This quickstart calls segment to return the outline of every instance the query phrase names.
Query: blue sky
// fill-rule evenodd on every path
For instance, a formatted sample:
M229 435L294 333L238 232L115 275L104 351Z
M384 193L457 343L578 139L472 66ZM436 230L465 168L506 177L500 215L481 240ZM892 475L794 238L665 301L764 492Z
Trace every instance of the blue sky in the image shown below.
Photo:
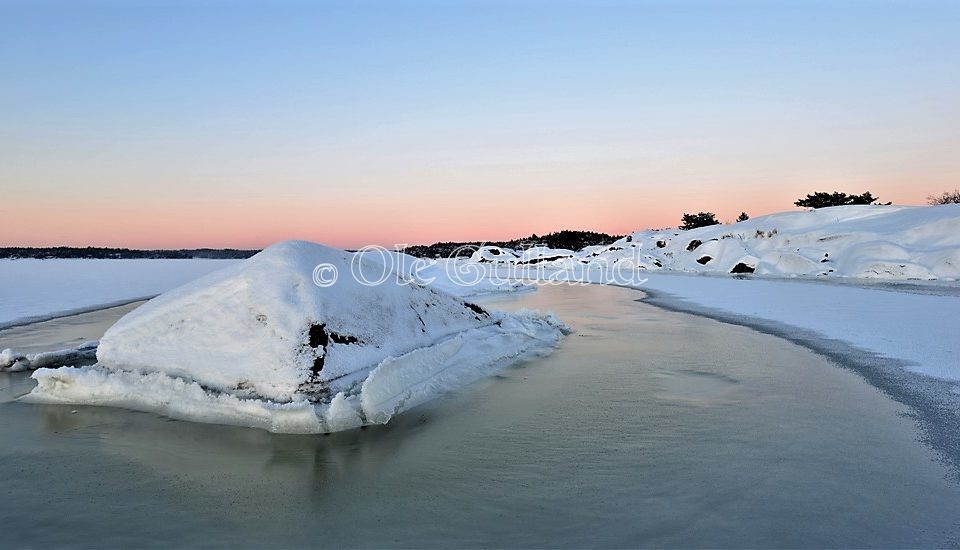
M417 242L454 238L499 238L563 228L586 228L616 232L674 224L684 210L713 210L723 218L790 209L796 196L815 190L873 191L884 200L920 204L926 195L959 185L960 166L960 2L6 2L0 1L0 190L0 215L19 222L0 236L0 244L263 245L277 238L300 237L348 246L372 242ZM61 221L31 228L27 214L46 210Z

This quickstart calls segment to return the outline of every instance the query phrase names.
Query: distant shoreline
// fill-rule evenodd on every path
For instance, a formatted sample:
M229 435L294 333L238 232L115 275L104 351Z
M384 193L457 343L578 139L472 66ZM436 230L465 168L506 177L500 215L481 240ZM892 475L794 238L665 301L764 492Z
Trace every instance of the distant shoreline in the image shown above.
M222 249L203 248L191 249L155 249L147 250L105 247L0 247L0 259L247 259L261 250L235 249L226 248Z
M112 247L81 247L57 246L53 247L0 247L0 259L245 259L259 253L261 249L204 248L176 249L136 249ZM494 246L523 249L535 246L545 246L550 248L580 250L587 246L611 244L623 236L590 231L563 230L541 236L536 235L504 241L449 241L430 244L405 246L402 251L417 257L448 257L456 254L469 256L471 251L482 246Z

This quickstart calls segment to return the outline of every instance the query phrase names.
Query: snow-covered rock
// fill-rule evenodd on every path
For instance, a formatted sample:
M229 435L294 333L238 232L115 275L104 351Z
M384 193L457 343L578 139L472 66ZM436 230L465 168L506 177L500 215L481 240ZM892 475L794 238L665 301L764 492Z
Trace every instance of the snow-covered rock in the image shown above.
M558 342L565 327L549 315L492 313L447 293L413 282L403 274L385 273L383 263L313 243L291 240L272 246L252 258L163 294L123 317L102 337L95 367L43 369L33 374L39 385L29 396L34 401L105 404L153 411L179 418L255 426L275 431L322 432L382 421L439 393L478 378L495 369L548 351ZM337 274L336 282L326 287L314 283L316 266L330 266Z
M496 246L483 246L476 249L470 257L470 260L479 263L494 262L511 261L517 258L517 253L510 249L503 248Z

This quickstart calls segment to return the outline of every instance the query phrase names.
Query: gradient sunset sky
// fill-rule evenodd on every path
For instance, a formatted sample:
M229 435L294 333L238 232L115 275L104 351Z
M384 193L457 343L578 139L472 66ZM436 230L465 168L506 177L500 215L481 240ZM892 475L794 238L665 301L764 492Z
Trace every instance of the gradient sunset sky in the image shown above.
M742 209L753 215L793 209L792 200L814 190L871 191L887 202L922 205L929 194L960 187L960 1L636 2L246 2L0 1L0 245L96 245L142 247L260 247L285 238L302 238L339 246L508 238L566 228L618 232L676 225L682 212L711 211L731 222Z

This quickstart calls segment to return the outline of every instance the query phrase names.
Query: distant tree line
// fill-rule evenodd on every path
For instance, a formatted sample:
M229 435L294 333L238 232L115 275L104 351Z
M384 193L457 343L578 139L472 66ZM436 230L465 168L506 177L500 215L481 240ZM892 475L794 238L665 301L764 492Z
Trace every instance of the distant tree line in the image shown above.
M960 189L952 191L946 191L939 195L932 195L928 196L928 203L931 205L960 204Z
M27 258L48 259L244 259L256 254L260 250L222 249L201 248L197 249L162 250L145 250L122 248L92 247L64 247L0 247L0 258L11 259Z
M461 256L470 255L472 250L482 246L496 246L513 249L525 249L537 246L545 246L551 248L577 250L593 245L607 245L619 240L622 236L589 231L564 230L540 236L534 234L528 237L504 241L443 242L428 245L418 245L405 248L403 252L417 257L434 258L450 257L454 252Z

